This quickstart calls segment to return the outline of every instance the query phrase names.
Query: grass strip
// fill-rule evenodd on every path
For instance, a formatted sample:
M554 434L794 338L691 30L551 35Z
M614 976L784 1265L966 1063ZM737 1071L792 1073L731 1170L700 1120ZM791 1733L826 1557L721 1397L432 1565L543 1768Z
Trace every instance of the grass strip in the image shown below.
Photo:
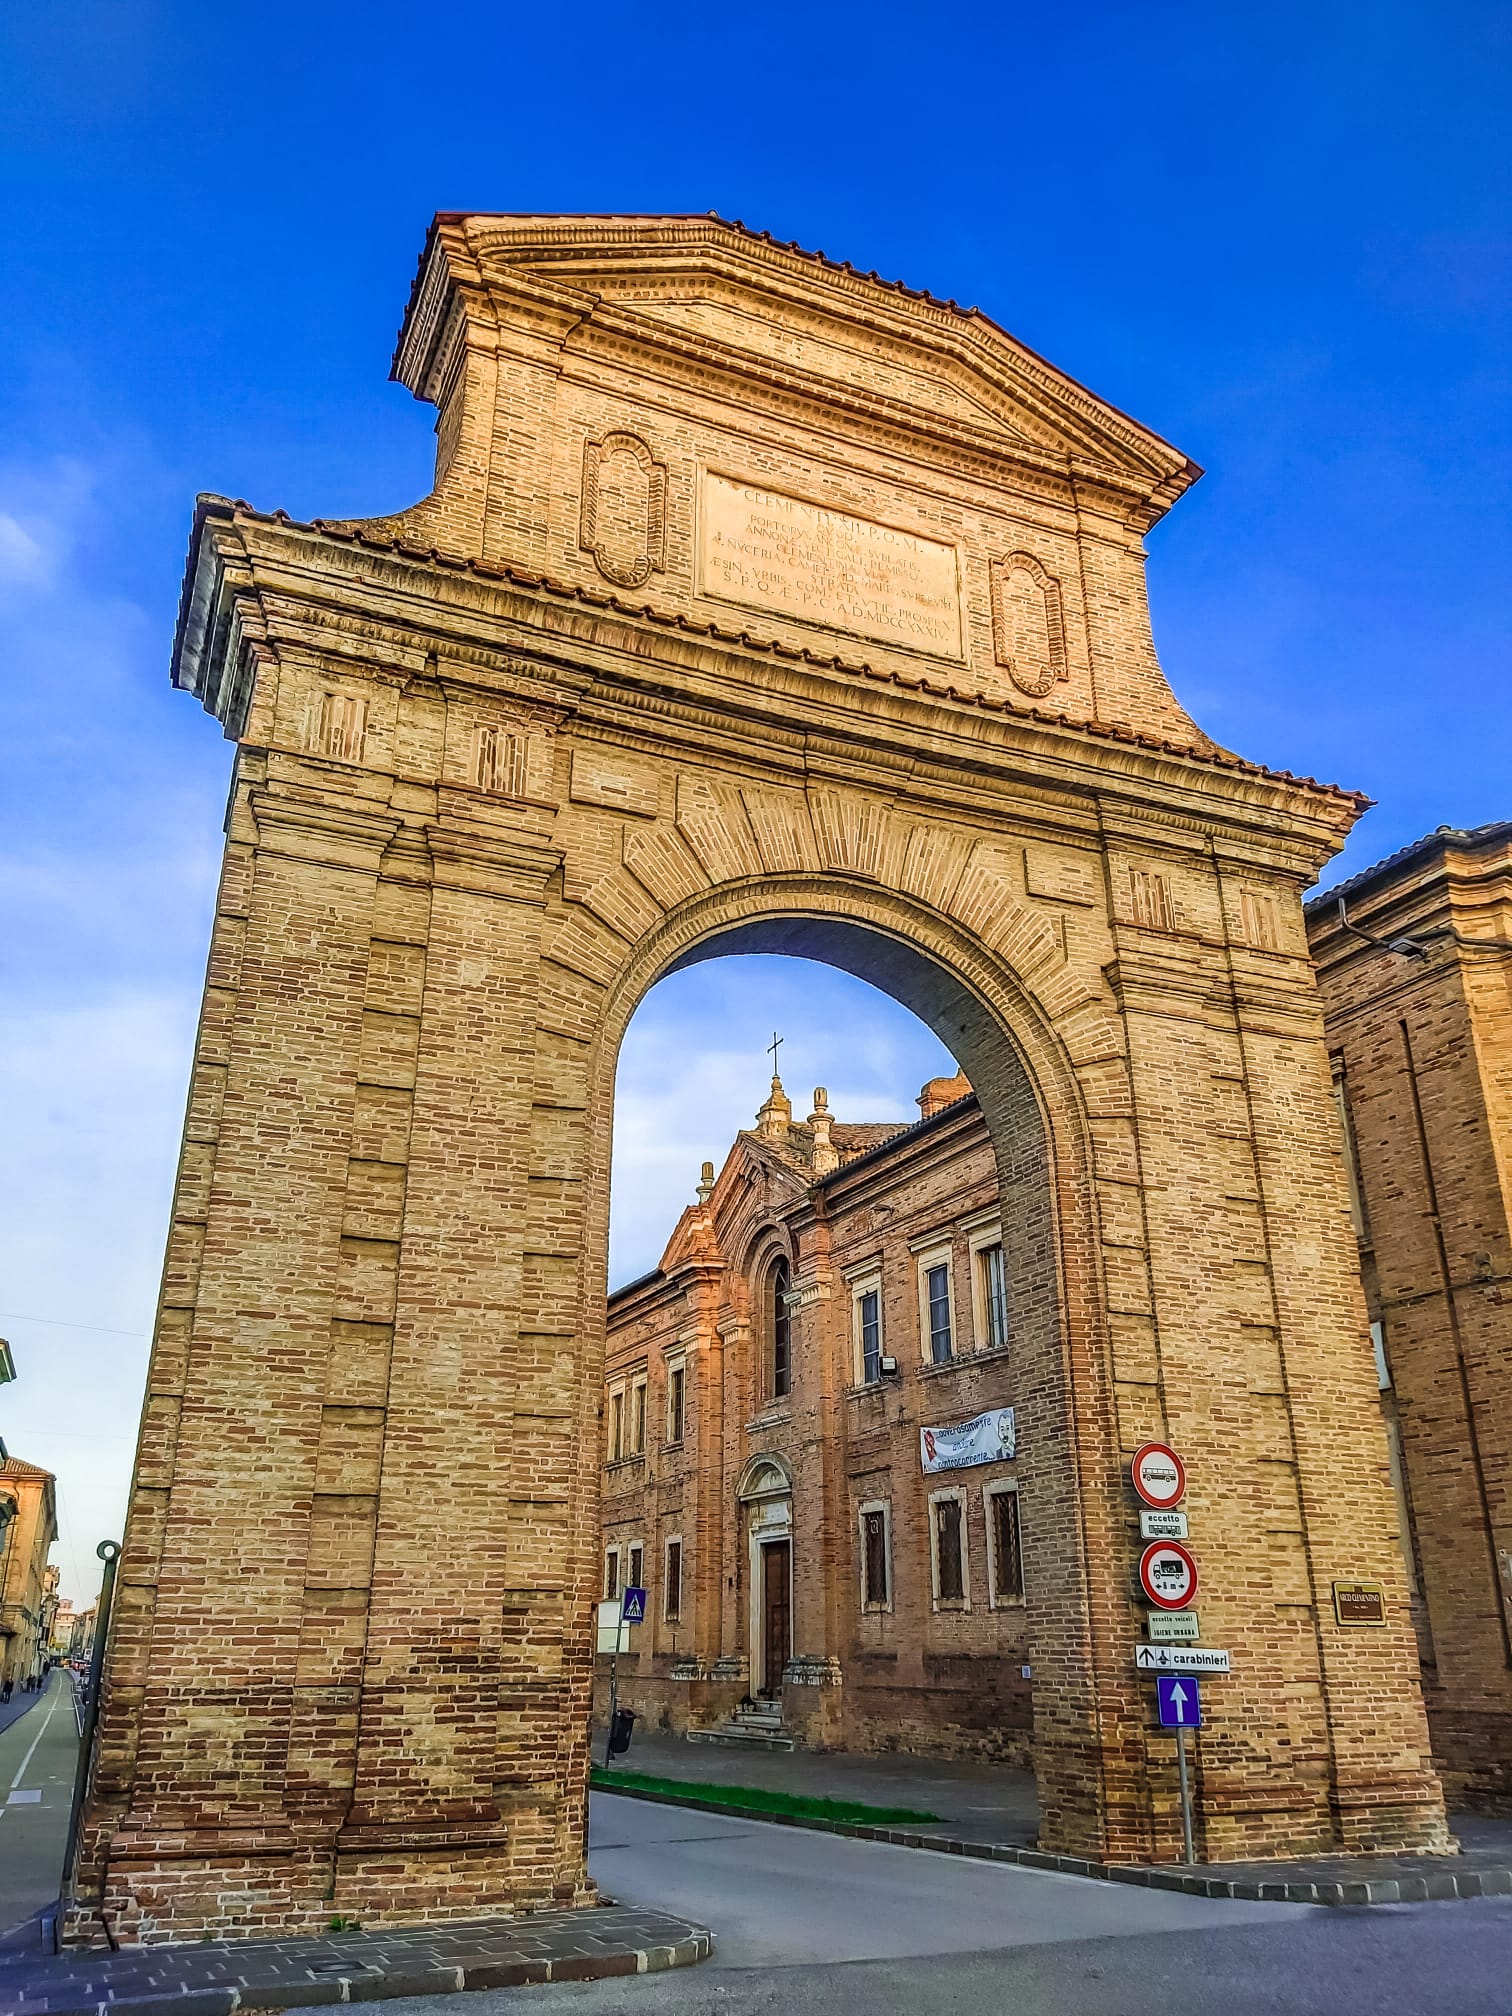
M589 1774L592 1787L605 1790L631 1790L655 1796L697 1800L700 1805L729 1807L791 1817L870 1825L900 1825L912 1823L935 1823L940 1816L911 1809L875 1806L854 1801L814 1798L766 1789L668 1779L625 1770L608 1770L595 1765Z

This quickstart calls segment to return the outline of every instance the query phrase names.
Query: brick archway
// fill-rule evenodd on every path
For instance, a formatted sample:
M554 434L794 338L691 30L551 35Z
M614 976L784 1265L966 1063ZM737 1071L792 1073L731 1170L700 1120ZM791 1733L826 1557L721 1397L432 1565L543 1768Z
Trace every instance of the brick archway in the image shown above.
M1135 1677L1137 1523L1122 1471L1141 1440L1169 1435L1186 1457L1206 1638L1233 1651L1202 1738L1198 1825L1209 1856L1445 1842L1421 1705L1299 894L1344 836L1360 801L1217 750L1175 702L1154 655L1143 598L1141 535L1198 473L1177 451L1035 358L986 318L755 238L716 219L439 218L426 251L395 371L439 410L436 490L394 519L312 525L200 500L173 666L237 744L226 853L68 1936L141 1938L460 1917L582 1900L608 1159L614 1063L625 1021L660 972L718 950L780 948L850 966L939 1028L981 1094L1041 1311L1023 1396L1029 1541L1058 1570L1037 1622L1036 1714L1047 1845L1120 1858L1178 1855L1171 1758ZM1387 1587L1385 1630L1339 1627L1329 1584L1366 1574Z
M1133 1818L1128 1853L1156 1852L1142 1755L1121 1767L1100 1732L1122 1725L1133 1751L1144 1750L1138 1686L1127 1666L1124 1536L1109 1515L1119 1484L1103 1299L1097 1278L1098 1208L1087 1117L1068 1040L1089 1042L1068 1017L1060 1029L1017 968L958 917L951 899L937 904L842 870L827 874L736 878L673 905L638 944L604 991L590 1134L606 1151L611 1135L613 1073L625 1027L652 985L667 973L733 953L782 953L836 966L892 995L934 1030L973 1082L997 1151L1015 1304L1027 1548L1036 1563L1035 1756L1044 1834L1068 1852L1102 1853L1118 1835L1109 1817L1123 1809ZM596 1171L578 1322L584 1335L603 1335L608 1159ZM1087 1649L1069 1664L1058 1649L1074 1642ZM1023 915L1010 913L999 929L1023 928Z

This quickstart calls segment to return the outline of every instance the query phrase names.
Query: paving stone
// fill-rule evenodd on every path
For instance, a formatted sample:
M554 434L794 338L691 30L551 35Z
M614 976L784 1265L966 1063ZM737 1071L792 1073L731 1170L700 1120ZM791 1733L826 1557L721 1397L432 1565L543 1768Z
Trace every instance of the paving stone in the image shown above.
M95 2016L104 2007L114 2016L228 2016L235 2008L273 2010L517 1986L550 1980L588 1980L694 1964L712 1952L712 1934L673 1915L605 1905L597 1909L538 1914L530 1918L278 1940L194 1943L0 1960L0 2007L10 2016Z

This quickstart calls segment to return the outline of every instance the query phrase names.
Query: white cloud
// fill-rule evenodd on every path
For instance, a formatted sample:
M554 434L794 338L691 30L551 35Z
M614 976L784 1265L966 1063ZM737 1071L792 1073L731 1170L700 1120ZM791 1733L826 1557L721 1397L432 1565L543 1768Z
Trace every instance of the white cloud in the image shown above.
M940 1041L896 1001L834 969L787 957L749 956L714 961L668 977L649 993L633 1020L622 1047L616 1095L609 1279L614 1286L655 1268L680 1212L691 1202L704 1159L721 1166L738 1130L750 1127L767 1092L772 1064L764 1051L775 1027L784 1039L779 1055L786 1090L799 1117L806 1117L814 1086L824 1084L834 1116L845 1121L916 1120L916 1094L927 1079L956 1069Z
M41 544L18 519L8 512L0 511L0 585L37 583L44 579L47 571L46 556Z
M0 1224L0 1279L4 1284L3 1332L13 1343L17 1383L0 1391L0 1424L11 1452L55 1470L73 1544L57 1552L65 1594L87 1601L98 1575L95 1542L121 1533L193 1038L195 1002L185 994L121 992L88 1004L59 1000L8 1001L0 1012L0 1097L15 1150L6 1160Z

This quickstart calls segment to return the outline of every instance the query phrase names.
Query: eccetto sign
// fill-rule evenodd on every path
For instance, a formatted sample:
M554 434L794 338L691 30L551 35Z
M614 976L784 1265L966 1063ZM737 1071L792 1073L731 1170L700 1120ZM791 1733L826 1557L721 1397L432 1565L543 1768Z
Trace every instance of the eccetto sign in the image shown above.
M1184 1465L1174 1450L1167 1445L1151 1441L1141 1446L1131 1459L1131 1480L1137 1493L1146 1504L1157 1509L1168 1509L1177 1505L1184 1494L1186 1483Z

